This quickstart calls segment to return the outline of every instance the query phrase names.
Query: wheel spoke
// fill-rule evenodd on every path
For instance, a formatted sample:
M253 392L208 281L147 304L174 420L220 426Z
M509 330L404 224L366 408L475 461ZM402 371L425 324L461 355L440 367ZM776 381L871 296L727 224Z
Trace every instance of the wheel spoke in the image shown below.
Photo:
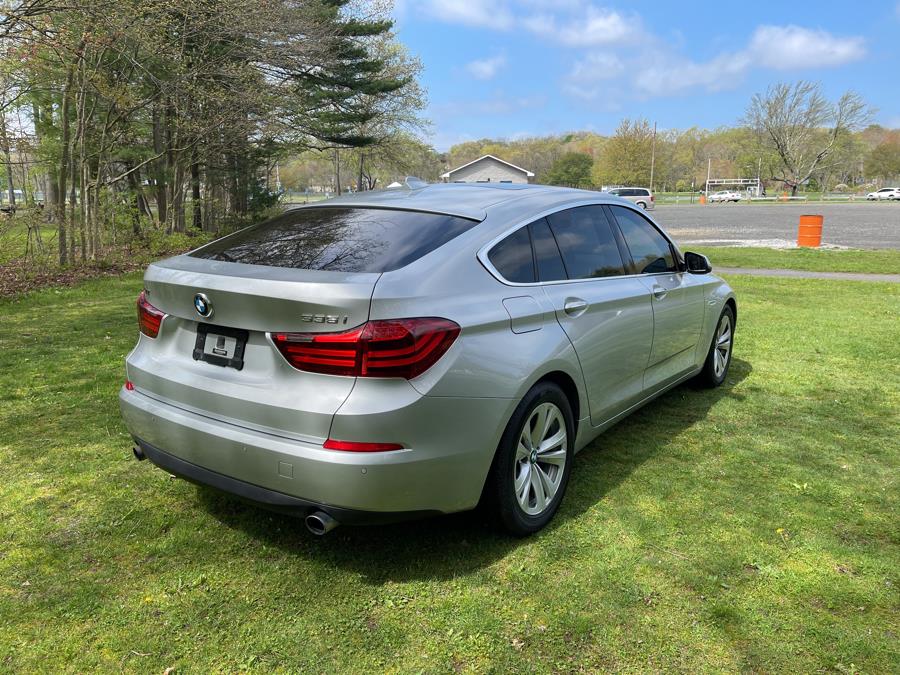
M544 453L557 447L565 441L567 436L565 426L560 426L559 430L552 436L541 443L538 449L539 457Z
M530 464L525 464L522 468L521 472L515 483L515 489L517 497L521 505L526 509L530 506L528 498L530 489L532 484L532 476L533 472Z
M717 345L721 346L722 345L729 344L731 339L731 335L730 330L718 337Z
M538 476L547 502L551 501L555 495L558 485L555 481L551 480L549 476L538 464L534 465L535 472Z
M515 458L517 462L530 456L531 449L530 444L530 439L524 434L520 438L517 446Z
M547 451L538 455L538 463L552 464L562 468L565 464L567 449L564 447L559 449Z
M533 426L531 428L531 447L536 448L540 446L540 442L543 437L548 415L548 407L545 405L540 405L535 410L532 416L531 422Z
M530 482L535 494L535 510L538 514L546 508L547 499L543 482L539 474L539 471L535 471L533 466L531 473L531 480Z

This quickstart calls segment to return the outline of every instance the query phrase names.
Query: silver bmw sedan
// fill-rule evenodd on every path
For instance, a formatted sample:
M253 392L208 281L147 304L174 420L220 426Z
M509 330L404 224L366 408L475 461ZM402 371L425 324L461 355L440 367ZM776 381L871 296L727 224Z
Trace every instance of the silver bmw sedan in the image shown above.
M126 381L120 393L121 411L135 443L134 454L172 473L305 518L310 531L322 535L340 523L382 522L471 509L482 503L501 526L517 536L536 532L552 518L564 496L575 454L613 423L690 377L714 387L724 382L730 362L737 313L734 294L702 255L682 251L647 214L628 201L602 193L533 185L491 184L443 184L359 194L291 210L182 255L150 265L137 304L140 339L126 361Z

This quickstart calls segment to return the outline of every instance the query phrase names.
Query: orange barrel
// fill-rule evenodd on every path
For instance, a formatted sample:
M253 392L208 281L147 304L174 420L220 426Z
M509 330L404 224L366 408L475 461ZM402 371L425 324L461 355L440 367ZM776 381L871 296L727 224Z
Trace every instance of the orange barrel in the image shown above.
M705 195L706 194L701 194L699 201L700 204L703 205L707 203L707 199Z
M824 218L822 215L801 215L799 221L797 245L801 247L819 247L821 243Z

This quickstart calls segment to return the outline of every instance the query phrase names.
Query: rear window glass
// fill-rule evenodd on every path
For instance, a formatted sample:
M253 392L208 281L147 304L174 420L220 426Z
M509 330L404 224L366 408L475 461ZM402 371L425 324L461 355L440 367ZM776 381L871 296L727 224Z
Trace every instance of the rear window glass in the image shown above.
M534 261L529 233L527 227L523 227L507 237L492 248L488 256L490 261L496 269L506 280L517 283L530 283L535 281Z
M248 264L316 270L326 270L352 273L369 272L388 272L406 266L475 226L477 221L448 215L372 208L319 207L296 209L213 242L191 253L193 257Z

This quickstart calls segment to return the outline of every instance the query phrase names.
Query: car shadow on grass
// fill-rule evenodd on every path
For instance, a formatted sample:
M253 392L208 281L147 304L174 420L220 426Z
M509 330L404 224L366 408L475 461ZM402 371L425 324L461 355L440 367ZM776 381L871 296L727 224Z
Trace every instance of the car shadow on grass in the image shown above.
M212 516L228 527L239 529L252 538L291 555L345 568L376 585L386 581L441 580L479 570L502 558L511 550L532 540L513 538L497 530L480 510L384 526L339 527L320 539L308 533L301 519L267 511L200 485L197 490L198 500ZM536 538L557 537L555 531L593 507L644 463L652 459L680 433L703 420L718 401L728 398L743 398L734 388L751 374L753 368L749 362L734 358L725 386L714 389L699 389L688 383L675 388L608 430L576 456L566 496L556 517Z

